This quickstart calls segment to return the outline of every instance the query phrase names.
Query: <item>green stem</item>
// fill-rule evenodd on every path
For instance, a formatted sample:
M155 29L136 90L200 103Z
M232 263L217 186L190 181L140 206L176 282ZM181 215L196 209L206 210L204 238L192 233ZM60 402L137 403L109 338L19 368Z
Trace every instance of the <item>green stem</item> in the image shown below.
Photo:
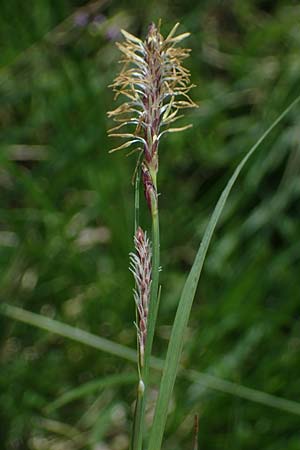
M145 386L144 385L141 378L141 369L139 349L138 338L137 339L137 359L139 382L138 381L136 402L133 420L132 430L132 434L130 448L132 450L138 450L140 445L140 440L139 438L141 426L141 410L143 402L144 389L141 389L141 386ZM135 180L135 200L134 204L135 208L134 219L134 234L139 226L139 196L140 176L140 172L141 171L137 170ZM138 321L138 314L136 308L136 324Z
M159 303L159 297L158 293L159 281L160 253L159 222L159 218L157 197L153 199L152 208L152 279L149 308L147 324L147 335L145 353L144 366L142 369L142 378L144 385L143 395L137 398L137 402L135 414L134 433L133 440L134 444L132 447L133 450L142 450L144 429L146 403L149 375L150 363L154 335ZM155 189L157 189L156 184L156 178L155 180Z
M139 225L139 198L140 178L140 172L141 171L137 170L135 180L135 186L134 205L134 233L135 233Z
M150 300L148 321L147 328L147 337L145 353L145 373L148 375L149 364L152 351L152 347L156 322L159 304L158 299L159 276L160 254L160 249L159 226L159 219L158 208L156 207L152 212L152 280Z
M144 417L143 413L144 403L144 383L140 378L138 385L137 392L137 396L135 408L133 425L131 445L131 450L137 450L142 448L142 433L143 427L142 422Z

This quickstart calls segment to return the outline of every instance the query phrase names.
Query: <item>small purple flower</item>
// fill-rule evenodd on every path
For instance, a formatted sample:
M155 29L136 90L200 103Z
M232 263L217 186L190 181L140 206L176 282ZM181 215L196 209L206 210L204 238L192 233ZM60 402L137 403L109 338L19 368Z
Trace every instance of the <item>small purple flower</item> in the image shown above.
M74 20L74 25L78 27L84 27L88 24L89 20L89 14L85 12L79 12L75 15Z
M94 17L93 22L97 25L103 24L106 20L106 16L102 14L99 14Z
M120 29L118 27L114 26L110 26L106 31L106 33L105 34L107 39L111 41L114 41L119 38L120 34Z

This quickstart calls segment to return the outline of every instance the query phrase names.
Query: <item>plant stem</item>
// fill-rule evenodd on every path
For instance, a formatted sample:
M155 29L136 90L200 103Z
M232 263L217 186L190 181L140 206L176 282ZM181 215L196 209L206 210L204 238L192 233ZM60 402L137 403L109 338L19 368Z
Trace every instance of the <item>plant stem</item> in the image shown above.
M144 367L141 368L141 378L140 380L143 384L143 393L138 389L137 401L135 411L133 433L132 450L142 450L145 416L146 402L149 376L150 362L154 335L159 303L159 297L158 293L159 281L160 249L159 226L159 222L158 203L157 198L153 199L151 212L152 218L152 279L150 299L147 327L147 335L145 352ZM157 193L156 177L154 178L156 191Z
M142 448L142 433L143 427L142 422L144 417L143 413L144 403L144 382L140 379L138 384L137 393L136 403L135 408L133 426L132 433L131 450L137 450Z
M160 253L159 221L159 217L157 203L155 208L152 212L152 247L153 245L152 253L152 280L150 301L147 334L147 338L145 356L145 367L149 368L149 364L152 351L152 347L156 322L159 304L158 299L159 275Z
M142 419L141 409L143 404L144 388L142 391L141 386L144 386L142 379L141 371L139 350L138 337L137 338L137 355L138 373L139 379L137 387L137 394L132 429L132 434L130 448L132 450L137 450L140 446L140 440L139 438L141 426L141 417ZM134 221L134 234L139 226L139 199L140 176L140 172L141 171L137 170L135 180L135 194L134 198L135 200L134 204L135 208ZM138 323L138 314L136 308L136 323Z
M140 199L139 195L140 183L140 172L138 169L136 172L135 182L135 186L134 205L134 233L135 233L139 225L139 211Z

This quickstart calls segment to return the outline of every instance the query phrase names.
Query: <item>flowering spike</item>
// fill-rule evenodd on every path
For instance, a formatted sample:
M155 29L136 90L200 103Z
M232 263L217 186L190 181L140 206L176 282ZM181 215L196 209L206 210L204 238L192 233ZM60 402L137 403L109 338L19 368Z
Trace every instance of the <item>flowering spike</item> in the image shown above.
M190 84L190 73L182 64L183 60L189 56L190 50L178 47L177 44L187 37L190 33L183 33L176 36L176 32L179 24L175 25L166 38L164 38L155 24L151 23L144 41L123 30L122 31L125 40L117 45L123 56L121 61L124 65L120 73L113 82L112 86L117 98L120 94L126 97L126 101L107 115L120 124L110 136L128 139L127 143L117 147L116 151L142 141L144 154L142 171L145 193L148 204L150 206L149 186L155 190L157 185L155 179L158 169L158 148L161 137L167 132L181 131L190 127L169 128L170 124L181 117L179 110L183 108L195 107L197 105L190 99L188 92L194 86ZM119 127L126 124L134 129L129 133L118 132Z
M139 322L136 326L138 339L139 348L140 366L143 367L144 363L144 359L145 345L147 333L147 322L150 296L151 282L151 257L152 255L150 242L147 237L147 233L142 230L139 226L136 231L134 239L135 249L135 253L130 253L130 270L133 274L135 281L134 298L137 310Z

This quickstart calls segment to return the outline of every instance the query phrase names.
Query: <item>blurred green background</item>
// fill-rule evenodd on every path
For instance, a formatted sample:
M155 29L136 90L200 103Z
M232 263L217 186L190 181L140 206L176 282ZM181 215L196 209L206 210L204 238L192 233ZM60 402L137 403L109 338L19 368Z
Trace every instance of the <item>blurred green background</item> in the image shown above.
M120 39L120 27L143 37L150 21L162 18L164 35L179 20L182 30L193 33L186 43L193 51L187 63L196 87L191 94L200 109L188 112L182 124L193 123L193 129L167 137L161 144L159 174L162 247L162 296L154 355L164 357L179 295L210 214L223 187L242 156L283 109L300 93L300 2L261 0L119 1L36 0L32 2L1 1L0 30L0 116L1 130L0 173L0 300L134 348L135 338L132 278L128 270L128 253L132 250L133 192L131 181L136 156L125 158L125 152L108 156L108 151L115 143L106 138L106 111L113 108L113 96L108 87L119 69L115 41ZM209 252L193 308L182 359L184 366L300 403L300 294L299 273L300 237L300 108L296 107L274 131L247 166L232 193ZM1 356L0 379L0 446L5 450L127 450L135 391L134 383L120 383L96 390L85 384L116 374L135 374L135 366L130 362L0 315ZM300 416L215 390L180 377L176 384L164 446L166 450L193 449L193 414L200 414L200 450L300 450ZM53 401L79 386L88 386L83 396L58 408L46 409ZM155 400L158 375L154 371L150 398ZM148 228L147 211L142 209L142 224Z

